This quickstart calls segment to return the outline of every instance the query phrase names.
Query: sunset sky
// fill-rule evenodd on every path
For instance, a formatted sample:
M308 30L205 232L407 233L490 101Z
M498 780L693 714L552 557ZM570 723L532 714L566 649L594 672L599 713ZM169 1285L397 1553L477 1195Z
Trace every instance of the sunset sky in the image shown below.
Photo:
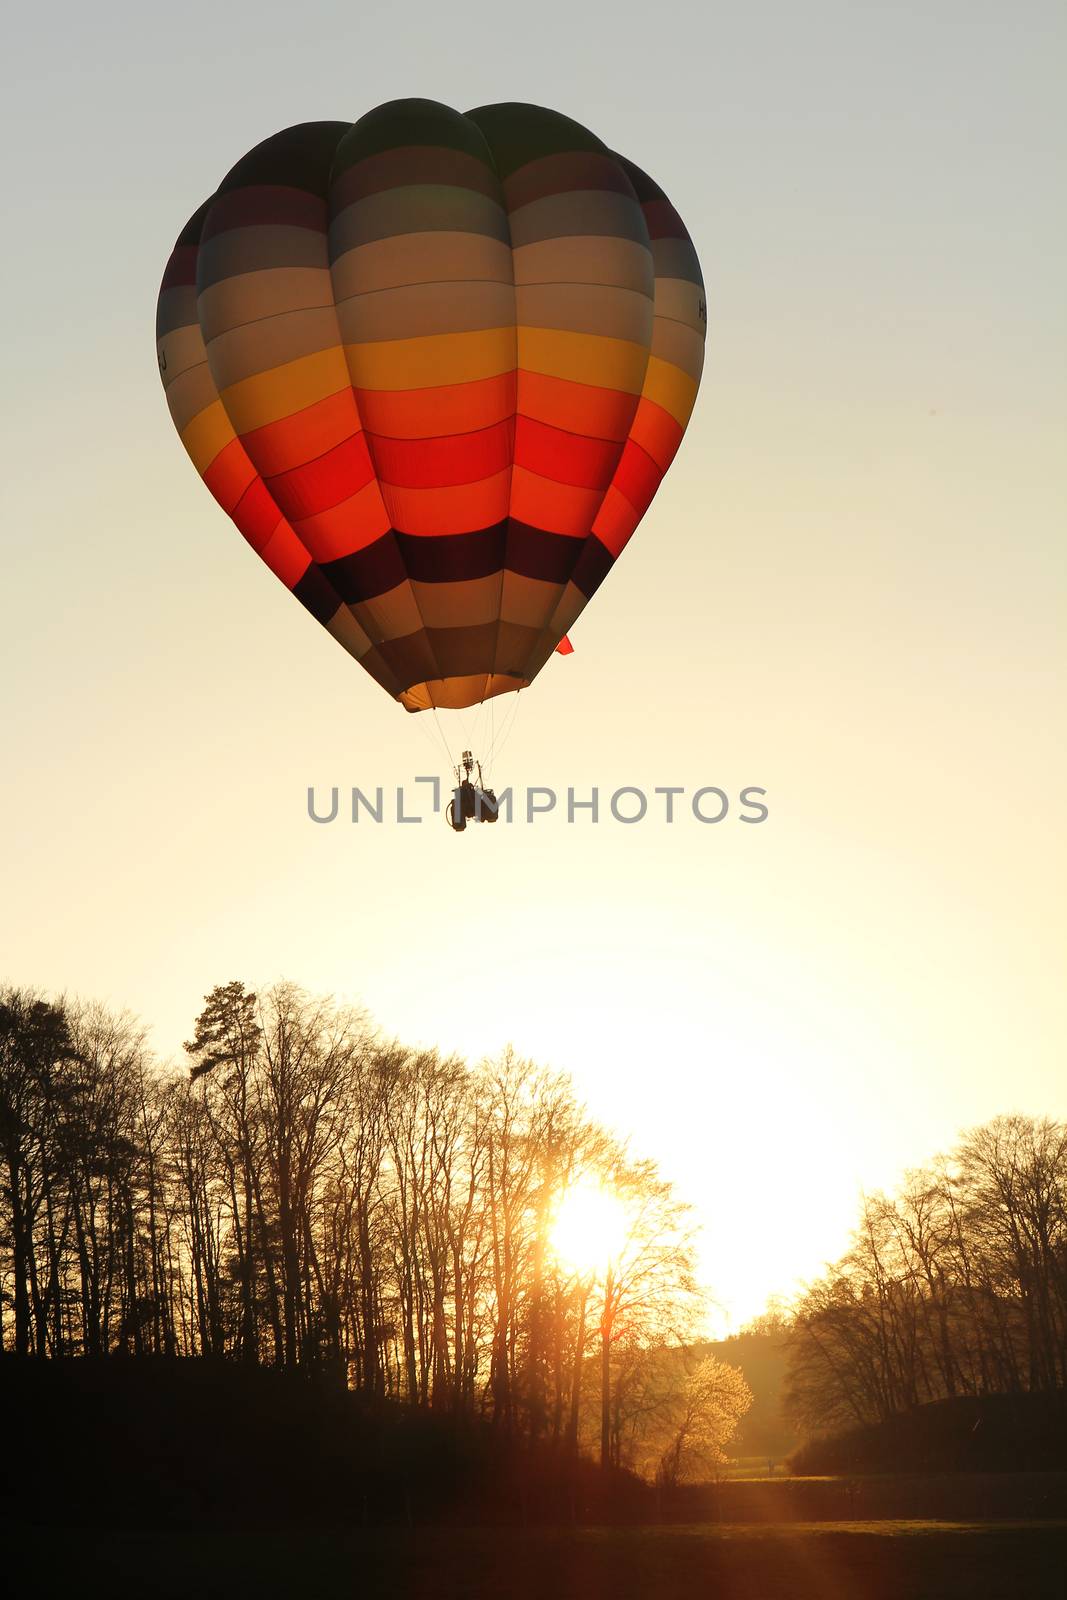
M258 986L283 976L364 1003L388 1031L476 1056L505 1044L570 1071L588 1105L670 1175L704 1218L703 1266L723 1327L736 1325L843 1248L861 1189L883 1185L999 1110L1066 1115L1065 1027L1065 417L1064 10L1055 4L575 4L367 7L195 1L178 10L143 4L25 8L9 25L7 202L5 568L0 617L5 762L0 977L127 1005L151 1023L158 1052L176 1058L207 988L236 976ZM431 718L406 715L263 569L204 489L174 436L157 374L152 325L159 278L178 229L244 150L278 128L310 118L354 119L379 101L409 94L466 106L531 99L571 114L655 176L688 222L708 284L709 346L702 391L680 455L625 557L520 705L493 778L512 787L765 787L766 824L665 822L659 806L635 827L548 818L451 836L442 824L316 827L306 816L306 787L395 786L447 766ZM446 738L458 750L474 719L442 715Z

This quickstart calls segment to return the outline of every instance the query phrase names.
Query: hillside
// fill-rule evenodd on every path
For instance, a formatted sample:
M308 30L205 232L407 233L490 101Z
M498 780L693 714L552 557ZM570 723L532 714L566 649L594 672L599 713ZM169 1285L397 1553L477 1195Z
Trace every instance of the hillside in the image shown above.
M800 1444L800 1438L783 1414L782 1401L787 1365L784 1334L760 1331L741 1333L725 1340L708 1344L707 1349L719 1359L741 1369L753 1395L753 1402L727 1452L732 1459L765 1458L769 1462L781 1462Z
M796 1474L912 1472L1056 1472L1067 1468L1067 1393L955 1397L924 1405L880 1423L809 1442L794 1452L789 1464Z
M0 1405L5 1446L0 1455L0 1506L10 1522L121 1526L361 1524L388 1525L450 1521L509 1522L631 1519L640 1516L651 1492L627 1472L603 1472L589 1461L565 1462L551 1452L506 1441L490 1425L389 1402L368 1403L338 1386L297 1375L192 1358L25 1359L0 1356Z

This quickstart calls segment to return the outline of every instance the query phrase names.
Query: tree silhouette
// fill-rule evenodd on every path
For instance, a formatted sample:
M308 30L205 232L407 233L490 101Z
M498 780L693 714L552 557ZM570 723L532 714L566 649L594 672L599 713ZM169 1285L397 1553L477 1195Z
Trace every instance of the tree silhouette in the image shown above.
M867 1196L850 1251L802 1295L794 1309L789 1386L790 1408L798 1423L815 1434L889 1419L925 1402L963 1395L1057 1392L1067 1386L1067 1127L1048 1119L1009 1116L967 1133L950 1155L907 1175L897 1194Z

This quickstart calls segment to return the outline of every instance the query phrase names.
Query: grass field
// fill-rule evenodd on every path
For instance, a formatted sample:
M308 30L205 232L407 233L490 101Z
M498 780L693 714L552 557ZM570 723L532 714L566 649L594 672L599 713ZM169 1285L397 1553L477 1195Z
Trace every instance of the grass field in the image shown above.
M397 1600L1034 1600L1067 1600L1067 1522L963 1524L883 1521L762 1526L720 1524L663 1528L552 1530L311 1531L160 1534L8 1529L4 1541L5 1592L14 1596L94 1596L239 1600L286 1596L298 1600L375 1597Z

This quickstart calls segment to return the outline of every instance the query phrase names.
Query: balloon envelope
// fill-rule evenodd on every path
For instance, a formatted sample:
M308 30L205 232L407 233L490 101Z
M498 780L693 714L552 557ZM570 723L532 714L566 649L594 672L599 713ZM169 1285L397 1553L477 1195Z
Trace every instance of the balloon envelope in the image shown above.
M698 259L680 217L653 181L575 121L537 106L504 103L462 114L434 101L406 100L382 105L356 123L304 123L276 134L243 157L182 231L164 274L156 315L159 365L175 427L209 489L271 571L390 694L410 710L467 706L530 683L597 589L631 536L675 454L693 406L702 367L706 313Z

